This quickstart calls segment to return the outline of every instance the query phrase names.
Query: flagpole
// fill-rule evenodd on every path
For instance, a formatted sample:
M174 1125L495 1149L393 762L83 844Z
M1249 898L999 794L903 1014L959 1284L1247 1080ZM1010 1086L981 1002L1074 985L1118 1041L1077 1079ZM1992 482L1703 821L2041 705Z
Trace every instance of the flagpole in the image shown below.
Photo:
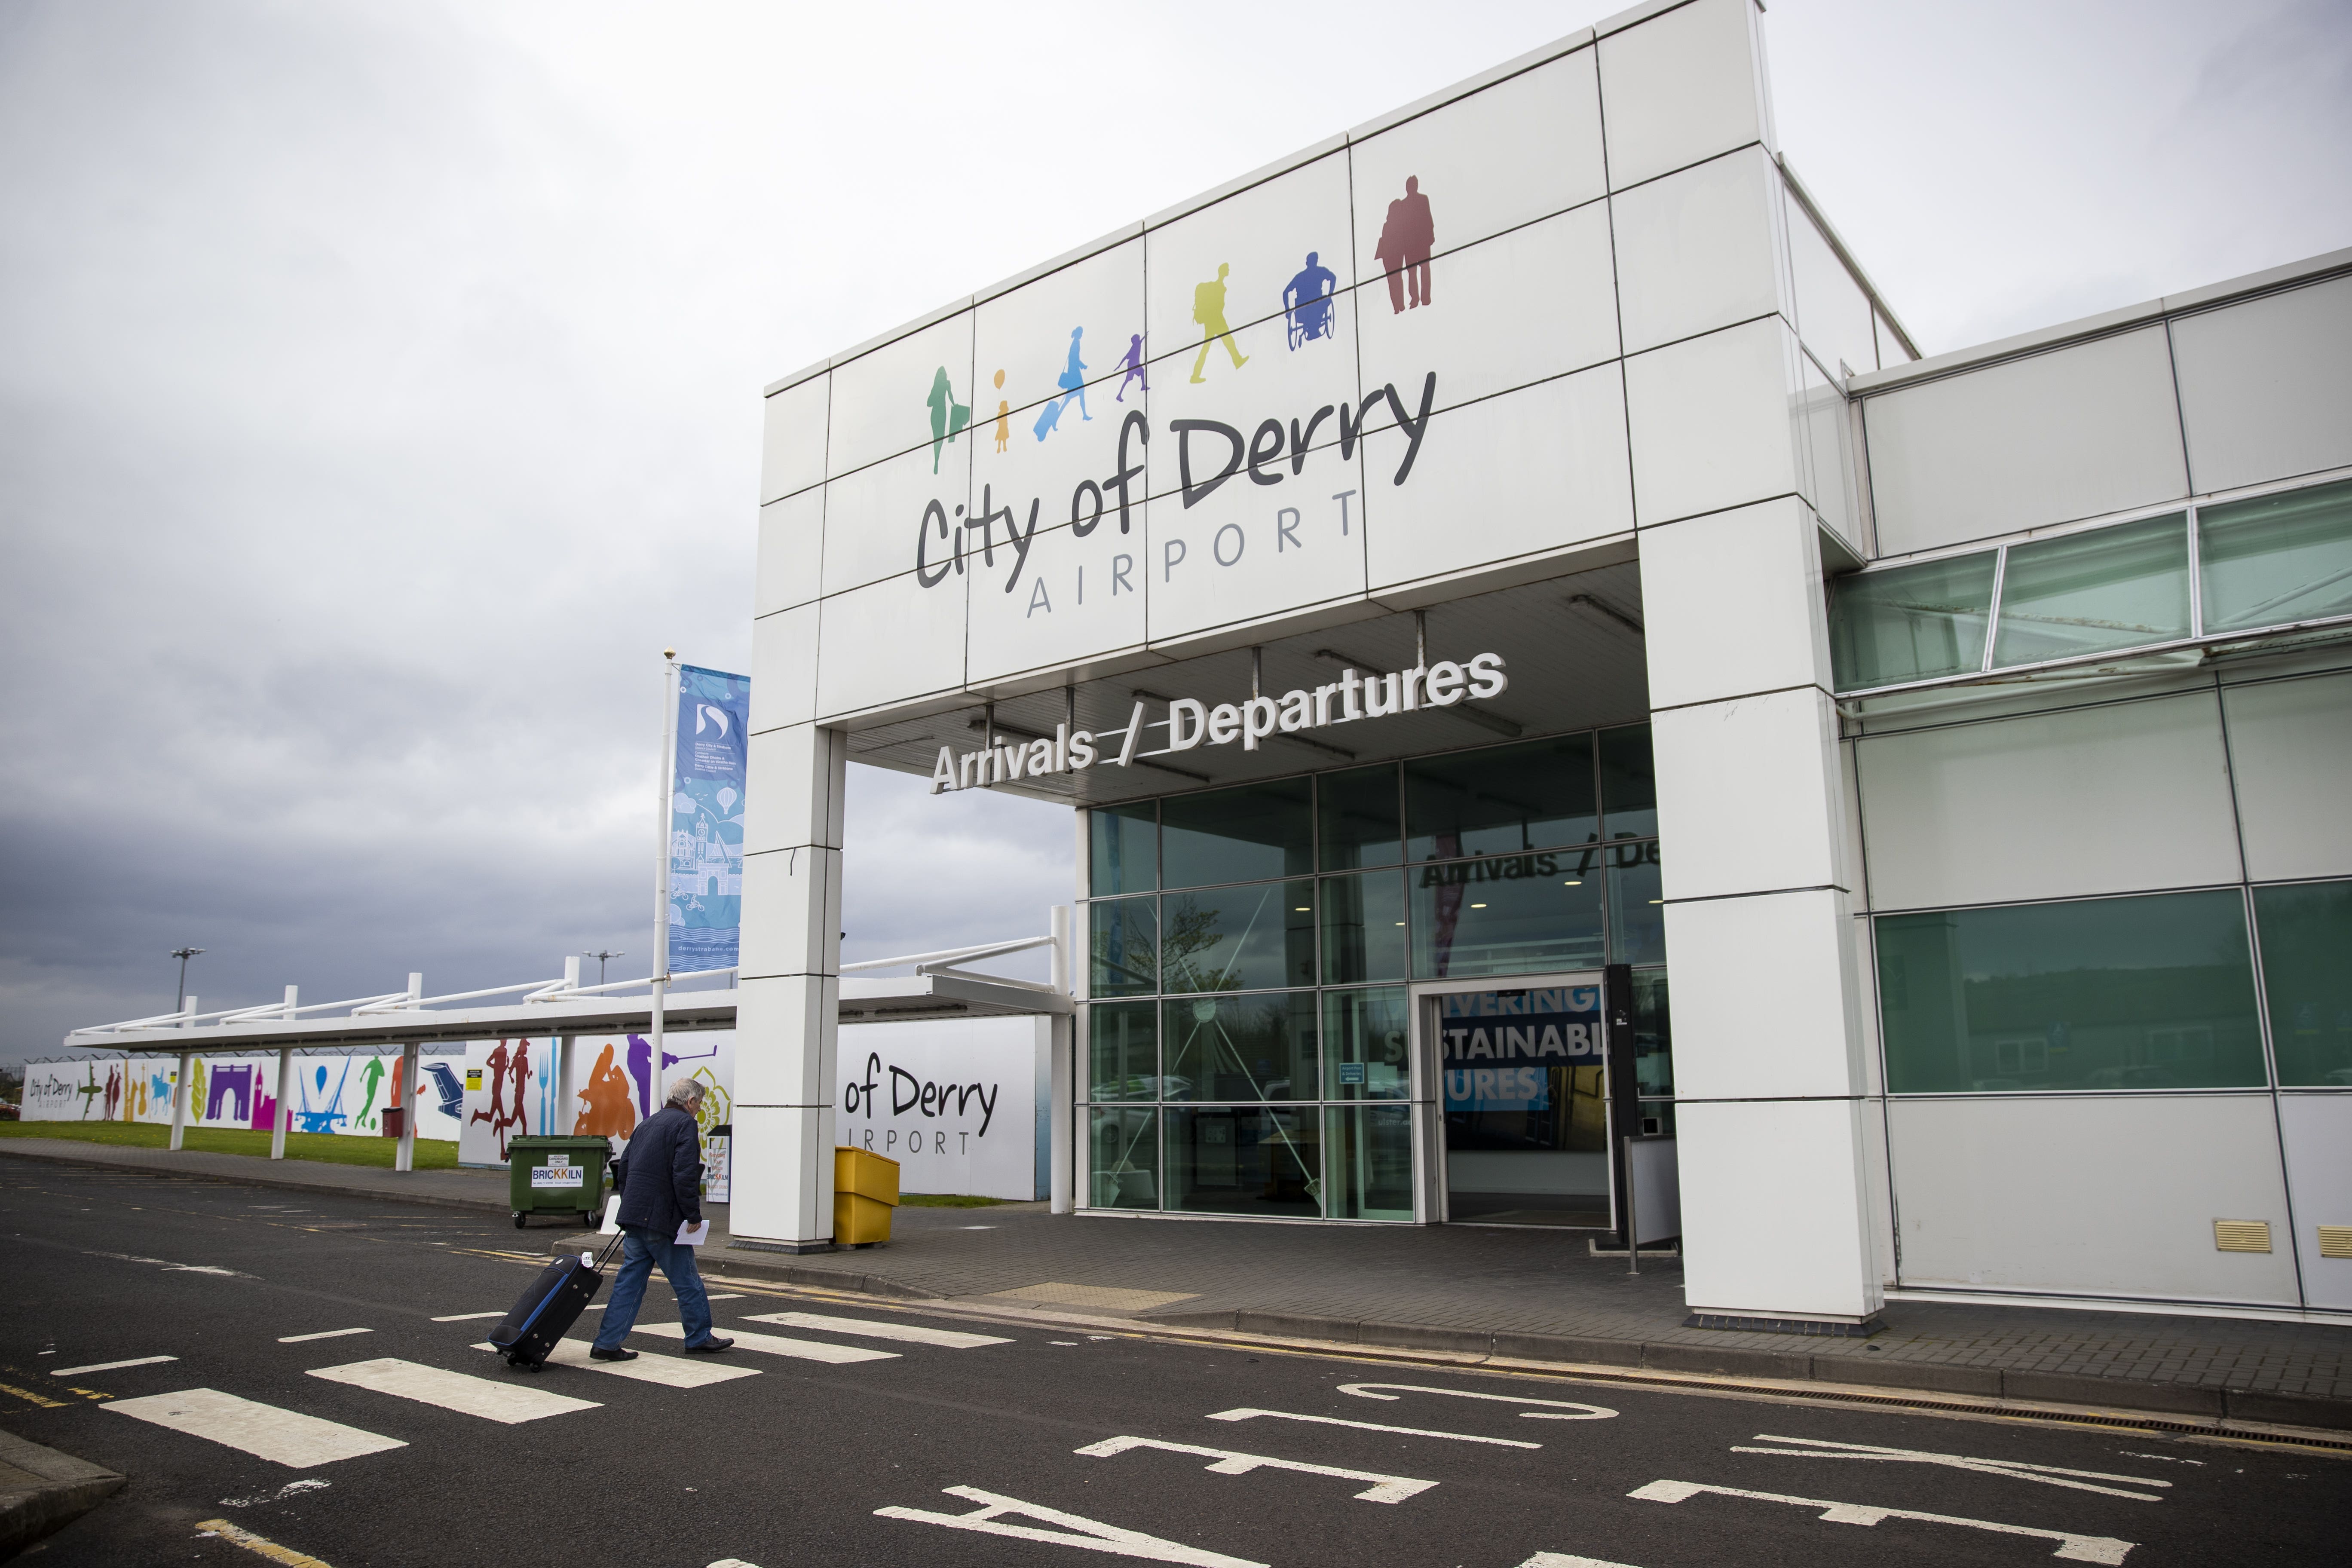
M650 1018L651 1080L654 1087L655 1110L663 1101L664 1009L669 968L669 918L671 910L671 859L672 801L676 787L676 742L680 675L675 648L664 649L664 709L659 781Z

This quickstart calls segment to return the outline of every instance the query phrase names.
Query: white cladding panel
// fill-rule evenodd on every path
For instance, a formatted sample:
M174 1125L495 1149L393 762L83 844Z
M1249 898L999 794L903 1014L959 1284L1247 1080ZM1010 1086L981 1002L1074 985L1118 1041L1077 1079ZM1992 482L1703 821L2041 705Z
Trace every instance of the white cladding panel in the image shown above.
M1879 550L1896 554L2183 498L2189 488L2165 330L2159 325L1971 371L1870 398L1864 404Z
M821 603L811 603L760 617L754 621L750 726L752 732L807 722L815 716L816 679Z
M1145 577L1150 560L1147 502L1133 507L1130 534L1120 536L1115 514L1079 537L1069 523L1041 532L1032 542L1018 582L1011 582L1008 565L978 573L970 587L969 679L977 684L1042 668L1076 665L1142 644L1146 640ZM1173 500L1152 504L1174 509Z
M1799 334L1827 371L1838 374L1841 361L1855 374L1877 369L1873 309L1865 293L1803 206L1791 196L1784 196L1784 208Z
M966 438L934 454L928 447L878 462L831 481L825 488L822 584L824 595L836 595L904 573L915 564L915 542L919 533L929 532L929 560L953 555L952 535L960 528L967 503L973 443ZM923 529L929 503L938 502L950 538L941 539L937 522Z
M2249 878L2258 880L2352 874L2352 673L2226 687L2222 697Z
M1371 589L1378 591L1633 530L1620 369L1611 363L1433 416L1408 484L1392 483L1408 445L1404 434L1391 426L1365 444L1363 519Z
M1150 510L1147 609L1150 638L1159 642L1363 594L1366 585L1362 497L1373 479L1367 479L1360 446L1355 458L1341 460L1336 447L1319 447L1307 453L1301 474L1286 476L1279 488L1265 488L1240 479L1225 484L1188 510L1179 496L1161 496Z
M1047 1121L1045 1071L1051 1024L1045 1019L1024 1017L860 1025L841 1032L835 1122L843 1142L898 1161L901 1193L966 1194L1027 1202L1046 1195L1041 1174Z
M2297 1305L2277 1131L2269 1096L2133 1095L1891 1100L1889 1136L1904 1284ZM2216 1219L2263 1220L2271 1224L2274 1250L2268 1255L2217 1251L2212 1226Z
M1857 1058L1822 1044L1853 1038L1847 1012L1850 920L1845 897L1831 889L1672 903L1665 908L1666 943L1671 958L1675 1089L1683 1100L1853 1096L1863 1089Z
M1446 206L1434 235L1438 256L1592 200L1606 193L1594 50L1587 47L1404 122L1352 145L1357 271L1377 289L1381 283L1381 237L1410 177L1424 191L1446 192Z
M939 393L937 433L942 440L952 425L953 406L976 407L972 384L972 316L963 311L882 345L835 368L826 445L828 478L835 478L886 458L921 447L929 450L935 437L933 395ZM971 437L957 437L959 447Z
M1185 355L1186 376L1171 377L1170 390L1187 382L1191 360L1203 341L1204 324L1196 319L1203 288L1223 284L1223 321L1234 329L1283 313L1285 286L1305 268L1307 253L1317 252L1319 265L1335 274L1338 289L1348 290L1354 283L1348 158L1338 151L1147 232L1149 342L1154 355ZM1221 347L1213 351L1215 374L1232 368Z
M1800 501L1782 499L1643 530L1639 540L1651 703L1659 708L1673 708L1746 694L1822 683L1828 667L1820 561L1810 518Z
M1834 710L1820 689L1809 687L1654 713L1652 721L1661 844L1671 847L1663 862L1663 885L1668 900L1712 898L1746 893L1843 886L1843 872L1834 816L1840 805Z
M2287 1094L2280 1096L2279 1113L2290 1195L2294 1209L2295 1240L2308 1306L2352 1310L2352 1258L2320 1257L2316 1226L2352 1227L2352 1094ZM2273 1247L2285 1251L2283 1239L2274 1237Z
M1683 1102L1676 1110L1685 1255L1684 1297L1690 1309L1740 1308L1797 1315L1865 1316L1880 1308L1876 1271L1870 1262L1868 1200L1862 1180L1861 1103L1851 1100Z
M2352 464L2352 277L2344 277L2176 321L2171 328L2191 469L2200 493Z
M820 374L766 397L763 409L763 448L761 496L762 503L799 491L824 480L828 408L829 377Z
M1862 738L1855 745L1874 908L1897 910L2103 894L2235 881L2240 870L2217 701L2210 691Z
M972 576L950 574L935 589L924 589L911 572L824 600L818 605L827 622L841 628L828 637L815 674L818 714L829 717L886 704L909 696L958 688L962 682L966 621L966 587Z
M1103 398L1117 397L1124 361L1144 331L1144 246L1140 237L1090 256L979 304L974 310L974 426L985 431L973 467L973 486L992 480L1001 492L1008 489L1006 474L1023 456L1066 450L1066 443L1047 443L1035 434L1035 418L1043 405L1083 385L1087 390L1082 412L1099 419L1093 386L1108 378ZM1049 483L1015 474L1021 494L1066 495L1071 479ZM1001 405L1008 426L1003 464L991 465ZM1083 422L1079 409L1071 410L1073 422Z
M762 506L760 513L754 617L809 602L819 596L825 489L812 488Z
M1789 493L1797 488L1791 388L1792 353L1785 326L1774 317L1656 349L1626 360L1628 409L1638 518L1643 527Z
M1617 190L1746 143L1769 138L1761 111L1760 72L1748 0L1698 0L1599 41L1611 183Z
M1619 194L1612 200L1625 348L1631 353L1769 314L1780 308L1776 216L1780 197L1777 177L1761 148L1751 146Z

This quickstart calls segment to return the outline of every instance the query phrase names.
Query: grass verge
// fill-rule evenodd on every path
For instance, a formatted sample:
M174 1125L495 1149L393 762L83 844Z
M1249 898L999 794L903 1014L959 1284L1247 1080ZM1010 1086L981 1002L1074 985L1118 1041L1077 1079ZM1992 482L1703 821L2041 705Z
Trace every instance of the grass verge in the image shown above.
M996 1205L1008 1201L991 1197L956 1194L929 1194L902 1193L899 1200L902 1206L944 1207L950 1208L978 1208Z
M0 1121L0 1137L56 1139L117 1147L167 1149L170 1129L161 1124L93 1121ZM392 1138L289 1132L287 1139L288 1159L392 1169L399 1141ZM189 1128L183 1147L194 1152L267 1157L270 1147L269 1132L238 1129ZM415 1146L415 1169L457 1169L458 1147L455 1141L418 1138Z

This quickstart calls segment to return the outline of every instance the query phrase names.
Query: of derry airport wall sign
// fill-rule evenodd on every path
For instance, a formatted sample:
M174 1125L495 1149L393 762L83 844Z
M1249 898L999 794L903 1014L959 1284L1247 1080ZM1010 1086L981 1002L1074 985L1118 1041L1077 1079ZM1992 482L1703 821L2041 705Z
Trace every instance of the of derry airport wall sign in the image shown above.
M1148 721L1149 702L1137 700L1127 727L1100 733L1059 724L1054 736L1003 742L960 753L951 747L940 747L932 775L932 795L1060 773L1081 773L1101 763L1125 767L1139 758L1238 742L1251 752L1265 738L1498 697L1509 687L1503 657L1490 650L1459 662L1443 659L1401 671L1371 674L1347 668L1336 682L1209 706L1192 697L1169 700L1164 720ZM1138 750L1146 729L1166 729L1166 747L1148 752ZM1104 742L1118 740L1115 752Z

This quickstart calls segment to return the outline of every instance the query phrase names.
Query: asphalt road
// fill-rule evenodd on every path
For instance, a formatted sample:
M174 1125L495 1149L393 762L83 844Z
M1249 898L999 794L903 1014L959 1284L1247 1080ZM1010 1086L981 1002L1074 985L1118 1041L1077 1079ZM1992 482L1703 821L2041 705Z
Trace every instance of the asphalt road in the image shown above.
M771 1334L799 1352L681 1358L676 1338L639 1331L640 1370L748 1373L688 1388L565 1365L519 1374L474 1346L509 1303L542 1260L513 1253L526 1239L495 1217L141 1175L69 1172L0 1160L0 1420L11 1431L127 1473L129 1488L30 1555L42 1564L258 1563L266 1559L206 1523L215 1520L328 1564L864 1564L1074 1568L1109 1562L1480 1568L1885 1563L2338 1563L2352 1523L2352 1455L1433 1368L1370 1356L1289 1355L1022 1321L1011 1326L775 1288L714 1285L720 1331ZM676 1324L667 1289L656 1279L643 1325ZM986 1345L883 1336L877 1330L990 1336ZM290 1465L236 1446L306 1445ZM819 1314L827 1324L757 1322L774 1312Z

